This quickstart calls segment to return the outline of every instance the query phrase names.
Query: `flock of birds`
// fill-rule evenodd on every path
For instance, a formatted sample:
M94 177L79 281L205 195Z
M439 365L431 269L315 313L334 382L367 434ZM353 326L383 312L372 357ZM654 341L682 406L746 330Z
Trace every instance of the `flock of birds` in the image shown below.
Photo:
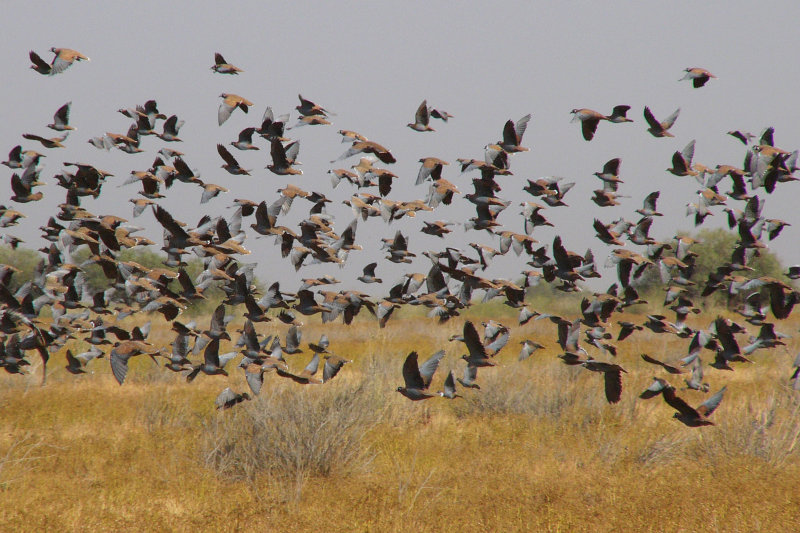
M573 185L558 178L529 179L524 190L531 195L511 227L497 219L513 202L500 196L502 178L510 176L512 155L528 151L522 140L532 115L506 122L500 139L485 146L483 157L457 159L462 174L471 173L474 192L466 194L441 175L448 162L434 157L423 158L415 184L430 183L426 198L408 202L390 199L393 186L404 180L386 168L397 161L389 149L353 130L338 130L348 147L334 163L359 155L359 161L348 168L330 168L332 188L345 181L357 189L347 202L355 218L337 234L325 194L289 184L269 200L235 199L233 216L203 216L194 227L175 218L157 202L171 188L200 187L204 205L228 189L202 180L172 143L179 142L184 121L161 113L155 99L138 106L118 110L133 121L125 134L107 132L87 141L100 150L118 149L129 154L144 152L144 136L162 140L151 168L131 171L124 185L138 183L141 189L132 200L134 218L149 211L163 228L164 268L151 268L119 258L122 250L157 245L119 215L97 215L80 206L82 197L98 198L112 174L87 163L66 162L54 179L66 192L65 201L41 229L46 245L32 279L11 292L15 267L0 264L0 365L10 374L24 374L29 351L40 354L44 386L50 354L62 351L66 344L91 347L80 354L64 349L68 372L82 375L93 359L108 359L115 379L123 385L131 358L145 354L190 382L200 374L227 375L226 365L237 356L251 394L258 395L268 372L301 384L325 384L349 361L333 353L326 335L307 345L312 359L301 371L293 371L284 355L303 353L300 316L320 315L324 323L340 318L348 325L365 307L383 328L395 310L405 305L426 306L430 318L442 324L474 303L473 291L483 291L482 302L498 298L519 312L519 324L545 319L555 324L562 362L602 374L607 402L620 402L626 370L614 361L617 343L643 329L688 340L687 357L667 363L644 353L642 359L669 376L684 375L686 388L708 393L701 356L707 349L713 356L710 368L730 371L756 351L786 344L767 314L778 320L788 318L800 294L778 278L743 276L753 259L788 223L763 217L759 189L771 194L778 184L794 181L798 152L776 147L771 127L758 136L741 132L728 132L746 145L743 168L721 163L712 168L693 161L694 140L672 158L671 174L694 177L703 189L688 209L698 225L719 205L740 237L729 258L705 279L693 279L697 257L690 237L676 235L671 242L658 242L648 235L657 212L658 190L645 197L636 221L593 222L598 240L612 247L609 263L616 267L617 281L602 293L588 293L579 282L600 276L591 250L581 254L568 250L557 235L549 248L535 240L536 228L550 225L544 210L566 206L564 198ZM497 243L497 248L471 242L469 251L449 247L419 252L430 260L428 273L406 273L382 298L356 290L325 290L338 282L332 275L306 279L294 293L283 292L277 281L261 294L255 288L254 265L241 263L248 227L258 235L272 237L296 271L310 262L343 265L362 246L356 238L359 218L381 217L386 223L419 215L458 200L473 203L476 215L463 223L466 232L483 232ZM471 321L464 322L463 334L450 338L466 347L463 379L449 372L438 395L428 389L445 352L441 350L419 365L417 352L409 353L402 367L403 385L396 390L410 400L460 397L457 387L480 389L477 370L491 368L510 337L510 328L492 320L483 324L483 335ZM289 115L276 116L267 108L259 125L245 128L229 146L240 152L259 149L253 139L269 143L271 162L267 169L277 175L300 175L299 140L287 138ZM737 312L760 332L740 346L747 327L718 316L706 330L690 328L685 318L700 311L688 294L694 286L703 298L719 290L746 296ZM12 203L23 204L40 200L41 152L17 145L3 164L11 169ZM660 376L639 397L661 396L687 426L703 426L722 400L725 386L694 409L677 394L677 386ZM676 313L674 322L663 315L649 315L642 324L611 320L616 313L643 302L635 287L650 270L658 273L666 291L663 307ZM543 281L564 292L584 292L577 318L568 318L531 310L526 303L527 289ZM148 342L150 323L127 331L118 320L137 312L158 313L170 323L175 336L170 349ZM207 328L177 320L182 311L213 285L222 288L226 299L215 309ZM592 141L601 122L630 123L628 105L617 105L608 116L587 108L571 110L586 141ZM603 182L592 199L600 208L619 204L620 158L614 158L595 174ZM74 50L53 47L50 64L31 50L32 70L53 77L88 57ZM50 138L25 133L22 137L51 151L63 147L71 131L69 102L58 109L48 127L62 135ZM526 269L514 274L515 280L481 276L493 258L511 251L526 259ZM300 95L295 127L330 125L333 113ZM397 230L393 237L380 240L388 262L411 263L415 255L407 236ZM433 132L432 119L447 123L453 116L422 101L408 127L417 133ZM246 113L254 103L241 96L223 92L217 114L220 126L238 111ZM643 114L651 136L667 138L680 110L660 122L646 106ZM310 203L309 213L295 229L278 224L299 198ZM233 175L250 175L224 143L216 146L224 170ZM245 314L233 352L220 354L220 341L232 341L231 310L238 306ZM452 222L426 219L418 230L442 238L452 231ZM260 335L255 325L275 319L289 326L284 338ZM217 408L227 408L252 397L226 387L216 400ZM97 264L109 282L106 290L91 289L84 268ZM705 69L690 68L683 77L697 89L715 77ZM0 205L0 228L15 226L24 213ZM236 76L244 71L216 54L212 72ZM357 280L364 285L383 284L372 261ZM194 280L187 273L187 257L201 258L204 269ZM518 359L526 359L544 345L525 339ZM90 258L77 265L72 253L86 245ZM2 240L15 248L21 241L5 233ZM581 344L582 340L604 357L597 360ZM721 194L720 186L727 178L733 190ZM786 276L800 278L800 267L792 267ZM728 200L743 202L742 210L728 206ZM49 307L52 321L40 316Z

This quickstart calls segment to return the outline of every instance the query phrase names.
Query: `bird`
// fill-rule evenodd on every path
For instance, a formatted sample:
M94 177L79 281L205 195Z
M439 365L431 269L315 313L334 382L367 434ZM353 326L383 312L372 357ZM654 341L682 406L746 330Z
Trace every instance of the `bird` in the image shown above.
M408 355L405 360L402 371L405 386L397 387L396 391L400 393L411 401L418 401L428 399L437 395L427 392L428 386L425 382L418 363L418 355L416 351L412 351Z
M361 276L356 278L363 283L369 284L372 283L382 283L382 279L375 277L375 270L377 266L377 262L374 262L367 265L363 268L363 272Z
M259 150L259 147L254 145L252 142L252 136L255 131L255 127L249 127L240 131L237 141L233 141L229 144L240 150Z
M573 116L571 122L578 120L581 124L583 138L587 141L592 141L600 121L603 120L608 120L608 117L594 110L586 108L581 108L579 109L574 109L570 112Z
M297 164L296 159L299 152L299 141L294 141L285 146L278 138L271 141L270 152L272 163L266 167L272 172L278 175L302 175L303 171L292 166Z
M298 94L298 99L300 100L300 104L294 108L301 114L299 115L308 116L306 117L319 115L326 116L335 115L335 114L309 100L302 97L302 95Z
M531 114L526 114L515 123L511 120L506 121L503 130L503 139L496 143L502 150L508 153L513 153L529 151L529 148L521 146L522 138L526 130L528 123L531 118Z
M449 163L438 158L434 157L428 157L418 160L422 164L418 173L415 185L420 185L429 177L435 181L440 179L443 167L450 164Z
M204 359L203 363L194 366L191 372L186 376L187 383L193 381L197 375L201 372L207 375L229 375L223 367L219 353L219 338L212 338L205 347L204 354Z
M250 394L246 393L236 393L229 387L227 387L221 391L215 400L215 407L217 410L222 409L228 409L247 400L251 400Z
M574 109L570 112L573 116L571 122L578 120L581 122L582 134L585 141L592 141L600 121L603 120L613 123L618 123L633 122L626 115L631 106L619 105L613 108L612 114L607 116L594 110L586 108Z
M464 371L464 375L463 379L458 377L457 380L462 386L466 388L470 388L480 390L480 386L475 383L477 376L478 367L473 365L467 364Z
M647 131L656 138L667 137L675 137L668 130L673 126L680 113L680 107L662 122L660 122L655 118L648 106L644 107L644 117L649 126Z
M131 357L146 353L152 357L158 351L152 349L148 344L142 341L132 340L126 340L117 343L111 351L109 359L111 365L112 373L119 385L123 384L126 378L128 370L128 362Z
M344 365L352 362L352 360L348 360L336 355L330 354L324 355L325 362L323 368L323 383L326 383L335 377Z
M253 106L252 102L238 95L230 93L223 93L219 95L223 100L220 105L218 111L218 125L221 125L226 122L236 108L241 109L244 113L248 113L249 106Z
M685 75L678 81L691 80L694 88L698 88L702 87L712 78L718 78L706 69L696 67L684 69Z
M23 151L21 145L16 145L9 153L7 161L3 161L2 164L12 169L23 169L32 165L37 166L40 158L45 156L33 150L27 150Z
M319 364L319 353L315 352L311 360L303 370L299 374L295 374L278 366L275 370L279 376L291 379L297 383L305 385L310 384L322 384L323 381L315 377L314 377L318 370Z
M692 162L694 154L695 144L695 140L692 140L686 145L682 151L676 151L672 157L672 168L666 170L677 176L685 176L689 175L696 176L699 172L692 170Z
M182 140L178 136L179 131L186 121L182 120L179 120L176 115L171 115L164 123L162 133L156 135L161 139L168 142L181 142Z
M69 132L65 132L62 136L58 137L48 138L44 138L40 136L33 134L26 133L21 136L26 139L40 142L45 148L62 148L66 147L62 143L62 141L65 141L67 137Z
M67 361L67 365L65 368L72 374L79 374L86 373L80 360L74 356L69 348L65 354Z
M679 374L683 373L683 370L675 366L664 363L661 361L651 357L647 354L643 353L639 355L644 361L655 365L660 366L670 374Z
M697 408L693 408L684 400L675 394L675 388L667 384L661 392L665 402L677 411L673 417L688 427L698 427L714 425L708 418L717 408L721 402L725 393L727 386L722 387L719 391L700 404Z
M423 100L416 110L414 122L406 125L414 131L422 132L431 131L436 131L429 125L430 119L430 113L427 105L427 101Z
M52 124L48 124L47 127L56 131L62 131L75 130L75 128L69 125L69 116L72 102L70 101L60 107L54 115Z
M217 144L217 151L220 156L226 163L220 166L223 168L229 173L233 175L251 175L248 170L241 168L238 162L228 150L221 144Z
M447 123L449 119L454 117L453 115L443 110L433 108L429 108L430 112L430 116L433 118L439 119Z
M544 348L544 346L537 342L529 340L519 341L522 346L518 359L519 361L523 361L532 355L535 351L539 349Z
M243 70L231 64L229 64L219 52L215 52L214 57L215 64L211 68L211 70L217 73L224 74L238 75Z
M90 58L75 50L64 48L58 48L54 47L49 50L56 55L54 57L49 65L39 56L34 51L30 51L29 56L33 64L30 68L34 69L41 74L48 75L53 75L62 73L75 62L84 60L89 62Z
M385 164L391 164L396 162L396 160L389 150L374 141L363 141L357 140L352 143L350 148L346 151L337 159L330 162L333 163L347 158L357 154L363 153L372 154Z
M437 394L442 397L450 399L461 398L463 397L458 394L457 395L454 375L452 369L448 374L448 375L444 382L443 391L438 391Z
M607 401L611 404L617 403L621 400L622 384L621 375L628 372L621 367L622 366L590 359L580 364L589 370L603 373L605 394Z
M481 340L479 335L474 325L471 321L465 321L463 328L463 335L459 338L466 346L469 353L461 356L470 366L479 367L496 366L496 364L488 354L486 348ZM451 340L457 340L452 337Z

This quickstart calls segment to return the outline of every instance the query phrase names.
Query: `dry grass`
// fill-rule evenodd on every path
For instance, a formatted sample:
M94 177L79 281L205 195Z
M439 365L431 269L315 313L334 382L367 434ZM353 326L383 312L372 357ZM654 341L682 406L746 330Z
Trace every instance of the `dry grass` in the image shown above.
M465 398L411 403L395 392L404 356L414 348L423 358L443 347L448 352L431 388L438 389L447 370L462 372L462 345L446 341L464 322L434 326L425 319L409 315L393 318L384 331L366 319L352 326L307 324L303 340L315 340L326 330L334 351L355 361L327 385L302 387L268 374L261 397L224 412L214 411L213 398L225 386L244 391L244 378L232 367L230 377L202 376L189 385L178 375L156 368L146 356L133 359L127 383L119 388L103 359L91 363L92 374L73 376L63 371L63 354L54 355L47 387L38 387L39 376L0 376L0 494L7 503L0 508L3 531L166 531L307 531L440 531L449 527L467 531L790 531L799 529L797 480L800 473L800 396L786 384L796 346L757 355L755 365L739 365L734 373L706 371L713 391L728 383L727 397L713 417L716 426L692 430L671 419L672 411L659 399L642 401L635 398L658 370L638 359L640 350L668 359L685 351L685 341L640 331L620 346L619 363L626 368L622 401L613 407L605 403L600 375L559 363L552 324L541 320L516 329L496 368L479 371L480 390L458 390ZM516 362L520 339L531 338L548 345L525 362ZM692 391L679 392L694 406L706 396ZM291 358L292 367L303 368L309 354ZM154 327L154 338L167 343L171 334ZM282 334L286 328L269 324L259 331ZM780 325L785 332L798 326L792 323Z

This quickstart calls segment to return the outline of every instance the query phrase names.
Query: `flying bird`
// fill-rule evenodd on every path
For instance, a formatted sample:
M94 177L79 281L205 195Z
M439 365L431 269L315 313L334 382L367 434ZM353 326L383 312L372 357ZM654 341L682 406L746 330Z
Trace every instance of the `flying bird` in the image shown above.
M215 64L211 68L211 70L217 73L224 74L238 75L240 71L243 72L243 70L233 65L228 63L220 53L216 52L214 56L215 60Z
M56 48L54 47L49 50L56 55L49 65L37 54L30 50L29 57L33 64L30 68L43 75L53 75L62 73L75 62L85 60L89 62L90 58L74 50L66 48Z
M244 113L248 113L248 108L254 104L250 101L236 94L222 93L220 96L223 100L218 109L218 123L220 126L227 121L235 109L240 108Z
M650 107L644 107L644 117L649 126L647 131L656 138L665 137L675 137L668 130L673 126L680 113L680 107L662 122L659 122L654 116L649 108Z
M429 125L430 119L430 112L426 100L423 100L416 111L414 122L406 125L413 130L420 132L431 131L436 131Z
M707 70L699 67L695 67L693 68L688 68L684 69L685 75L678 81L691 80L694 88L698 88L702 87L712 78L718 78Z

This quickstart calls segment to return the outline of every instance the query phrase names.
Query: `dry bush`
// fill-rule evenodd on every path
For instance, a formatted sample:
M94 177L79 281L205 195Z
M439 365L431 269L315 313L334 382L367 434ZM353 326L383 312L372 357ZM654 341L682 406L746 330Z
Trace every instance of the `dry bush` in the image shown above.
M372 460L371 451L364 441L366 436L382 419L382 401L365 382L355 386L333 383L321 386L298 387L293 384L276 384L265 391L254 401L215 416L204 424L204 458L206 465L219 474L237 479L253 480L258 475L265 474L276 479L293 483L298 497L306 478L348 473L365 469Z
M723 462L732 456L743 456L757 459L777 467L783 466L788 460L800 452L800 417L800 395L789 387L769 394L765 399L754 401L743 407L733 410L705 435L699 441L699 451L713 462Z
M574 384L581 371L586 372L581 368L571 368L555 363L537 369L533 374L525 363L479 370L478 383L482 386L480 390L461 390L465 400L454 404L454 409L457 416L462 417L473 415L495 416L508 415L524 415L534 417L544 417L558 421L566 412L576 409L576 404L585 401L592 403L593 390L587 394Z
M687 444L691 439L685 432L678 429L677 431L662 435L648 437L639 447L635 454L636 460L646 466L652 466L658 464L667 464L680 459L686 455Z
M137 411L138 417L148 433L153 434L160 430L188 429L194 426L197 418L186 398L171 394L167 388L160 393L156 393L145 395L140 404Z
M0 492L6 490L10 484L20 478L27 476L33 467L34 463L43 457L34 454L39 451L43 444L43 439L36 440L31 433L26 433L20 436L15 437L8 443L0 448Z

